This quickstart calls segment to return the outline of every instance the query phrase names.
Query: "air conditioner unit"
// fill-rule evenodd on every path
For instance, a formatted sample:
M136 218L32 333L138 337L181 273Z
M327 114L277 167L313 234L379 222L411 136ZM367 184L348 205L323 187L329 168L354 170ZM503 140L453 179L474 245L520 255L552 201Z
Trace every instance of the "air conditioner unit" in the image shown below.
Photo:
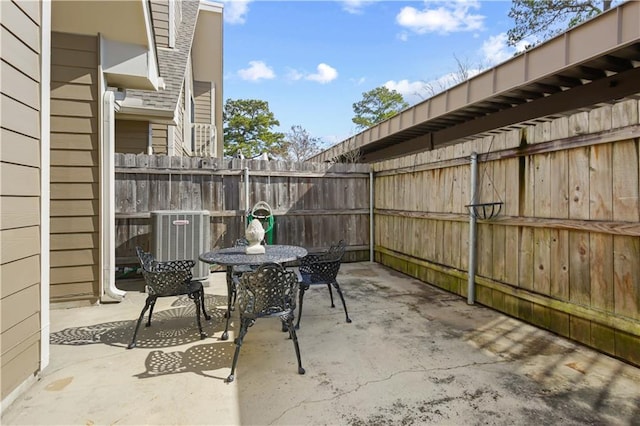
M151 211L151 252L159 261L176 260L194 260L196 264L193 271L194 279L208 279L210 270L210 265L199 260L199 254L210 250L210 212L203 211L161 210L163 211Z

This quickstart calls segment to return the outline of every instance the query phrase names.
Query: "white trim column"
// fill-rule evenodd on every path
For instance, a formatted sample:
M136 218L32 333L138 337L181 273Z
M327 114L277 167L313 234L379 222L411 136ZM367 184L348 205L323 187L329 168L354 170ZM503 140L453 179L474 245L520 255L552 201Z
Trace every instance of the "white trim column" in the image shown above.
M41 313L40 336L40 371L47 367L50 357L50 225L50 94L51 42L51 4L49 0L41 1L41 7L40 88L40 206L40 309Z

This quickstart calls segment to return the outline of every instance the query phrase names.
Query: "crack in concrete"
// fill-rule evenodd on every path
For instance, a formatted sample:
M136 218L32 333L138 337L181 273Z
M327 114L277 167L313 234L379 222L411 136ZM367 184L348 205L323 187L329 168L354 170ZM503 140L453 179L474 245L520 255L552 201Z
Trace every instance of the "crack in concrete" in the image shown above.
M429 368L414 369L402 370L392 373L385 378L375 380L371 380L357 386L353 389L339 393L329 398L325 398L316 400L305 400L301 401L295 405L290 407L285 410L277 417L270 422L269 425L277 424L278 421L288 413L304 405L318 403L329 402L346 395L354 393L367 386L373 384L381 383L389 380L401 374L410 373L425 373L437 371L448 371L476 366L492 365L509 362L508 360L495 360L497 361L480 362L476 362L460 365L447 367Z

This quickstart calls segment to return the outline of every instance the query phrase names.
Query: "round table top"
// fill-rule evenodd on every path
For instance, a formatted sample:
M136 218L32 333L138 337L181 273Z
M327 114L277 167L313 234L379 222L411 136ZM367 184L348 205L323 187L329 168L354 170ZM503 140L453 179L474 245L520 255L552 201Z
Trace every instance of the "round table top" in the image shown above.
M206 263L216 264L228 266L243 265L258 265L271 262L280 263L294 261L307 255L307 250L301 246L283 245L265 245L265 254L245 254L246 247L242 246L219 249L204 253L199 256L200 260Z

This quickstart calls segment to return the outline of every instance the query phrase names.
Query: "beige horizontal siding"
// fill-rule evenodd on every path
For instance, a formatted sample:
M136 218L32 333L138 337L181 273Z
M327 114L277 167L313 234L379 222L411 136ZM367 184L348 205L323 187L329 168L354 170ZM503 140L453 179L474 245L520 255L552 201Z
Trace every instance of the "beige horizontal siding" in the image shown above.
M23 320L4 331L0 338L0 346L2 349L3 366L6 361L19 356L23 351L35 342L39 340L38 332L39 326L39 315L34 312ZM40 297L34 293L27 294L28 297ZM5 378L3 374L3 382ZM37 288L35 285L33 288Z
M20 134L7 129L0 129L0 137L2 141L0 145L0 161L34 167L40 167L40 140Z
M64 233L69 231L76 233L93 233L99 231L99 224L98 217L88 217L52 217L50 221L50 229L52 234Z
M0 62L0 83L2 87L2 92L13 99L19 99L21 103L34 109L39 110L40 104L39 83L5 62Z
M0 287L0 298L2 299L29 287L38 285L40 281L40 255L31 256L6 263L0 266L0 280L2 284Z
M23 12L25 16L20 18L20 20L24 20L28 19L35 23L39 26L41 21L40 6L37 1L30 1L17 1L16 4L19 9ZM39 30L39 28L33 28L33 32Z
M6 396L30 376L39 370L40 362L40 338L39 333L24 336L22 343L6 354L2 354L2 366L1 395L3 399Z
M95 167L67 167L59 166L61 167L51 166L51 182L99 182L99 170Z
M79 167L94 166L98 167L99 161L99 153L97 151L85 151L63 150L52 150L50 158L52 166L68 166L66 167L75 166Z
M2 264L35 255L39 254L40 250L40 241L39 226L30 226L32 227L16 228L14 229L0 230L0 264Z
M83 299L96 299L99 279L99 190L99 167L100 159L98 137L98 84L97 70L98 58L96 37L57 33L52 34L51 129L51 164L50 205L51 227L50 245L51 249L50 297L53 302Z
M151 0L151 11L156 43L157 47L169 47L169 39L168 34L169 22L169 5L167 0Z
M50 242L52 253L51 255L54 256L53 251L61 250L92 249L98 250L99 246L99 240L98 233L75 233L70 235L66 234L52 234L50 238Z
M11 196L1 196L0 201L2 208L0 218L0 230L33 226L39 226L40 222L40 201L39 197Z
M0 315L2 320L0 327L3 334L8 330L24 321L31 316L38 313L40 308L40 299L39 286L32 285L1 299L0 300Z
M51 149L72 150L80 150L97 151L98 147L98 142L97 133L89 134L70 134L67 133L63 134L51 134ZM52 101L52 108L56 107Z
M168 134L168 125L162 124L152 123L152 148L154 154L167 154Z
M144 154L147 152L149 133L149 123L145 121L123 120L117 120L115 127L116 138L115 147L115 152L121 153Z
M0 396L2 400L20 385L39 371L40 365L41 294L40 265L41 259L40 172L41 142L40 113L40 13L41 1L0 1L0 156L0 360Z
M0 101L0 110L3 112L0 115L0 127L31 137L35 139L39 139L40 131L39 114L38 110L32 108L14 99L2 94Z
M86 282L60 283L51 287L51 299L54 301L64 301L91 300L95 299L95 294L99 291L97 281L88 281Z
M26 75L34 80L39 81L39 56L37 52L31 49L18 38L2 26L0 29L0 44L2 52L2 60L6 62Z
M52 266L59 267L65 267L73 265L91 265L97 263L99 260L95 251L90 249L79 249L77 250L68 250L55 252L50 259Z
M51 217L60 216L97 216L99 212L99 200L52 200L51 203Z
M40 192L39 186L40 182L39 169L34 167L26 167L19 165L9 163L5 163L0 172L0 193L6 196L16 195L23 196L39 196Z
M193 90L195 109L194 113L195 123L203 123L210 124L212 123L211 110L211 82L207 82L195 81Z

